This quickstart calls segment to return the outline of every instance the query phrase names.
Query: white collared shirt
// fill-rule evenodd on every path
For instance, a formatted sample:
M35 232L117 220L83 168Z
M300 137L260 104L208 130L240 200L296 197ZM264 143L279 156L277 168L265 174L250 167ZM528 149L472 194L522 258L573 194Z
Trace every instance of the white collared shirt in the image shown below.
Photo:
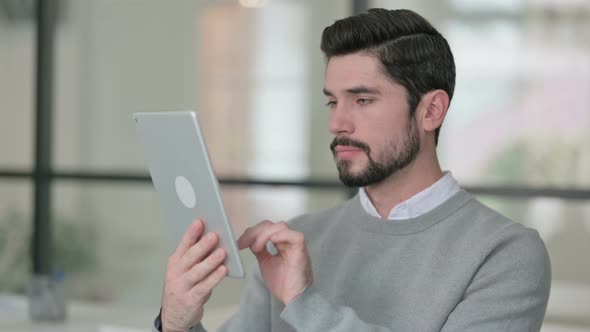
M430 211L438 206L460 191L458 183L452 175L450 171L445 171L443 177L429 187L413 196L409 199L393 207L387 218L389 220L398 220L414 218L424 214ZM382 218L370 200L364 188L360 188L359 193L361 204L366 212L372 216Z

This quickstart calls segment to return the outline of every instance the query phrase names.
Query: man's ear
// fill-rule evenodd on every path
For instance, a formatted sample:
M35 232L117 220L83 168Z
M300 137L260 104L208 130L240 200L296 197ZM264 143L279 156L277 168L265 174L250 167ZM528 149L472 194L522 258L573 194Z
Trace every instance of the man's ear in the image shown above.
M422 110L421 114L422 118L422 128L426 131L434 131L441 126L447 112L450 102L448 94L443 90L438 89L429 92L424 95L421 101L421 106Z

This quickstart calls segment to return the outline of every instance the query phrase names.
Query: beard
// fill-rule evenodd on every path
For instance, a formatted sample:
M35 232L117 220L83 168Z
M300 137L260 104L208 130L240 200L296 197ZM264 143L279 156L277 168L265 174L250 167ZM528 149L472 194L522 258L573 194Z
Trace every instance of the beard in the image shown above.
M404 139L396 144L393 140L389 140L385 146L383 152L373 158L370 147L364 143L344 136L335 138L330 146L335 158L340 180L348 187L363 187L382 182L393 174L409 165L416 157L420 149L420 137L413 117L408 118L408 124L406 128L406 135L404 135ZM350 146L356 147L364 151L368 160L366 167L358 172L354 173L349 169L352 167L352 160L336 160L335 145Z

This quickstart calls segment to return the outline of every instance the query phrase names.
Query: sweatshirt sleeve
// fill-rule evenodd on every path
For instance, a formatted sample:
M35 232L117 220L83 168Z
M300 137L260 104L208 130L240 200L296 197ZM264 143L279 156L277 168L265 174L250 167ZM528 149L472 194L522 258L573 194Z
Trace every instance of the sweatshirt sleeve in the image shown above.
M255 268L249 281L244 291L238 311L216 331L220 332L251 331L270 331L271 328L270 309L271 296L261 279L259 269ZM189 332L206 332L202 326L197 326L198 329Z
M355 331L365 331L380 332L393 331L387 327L379 326L362 321L357 315L352 308L343 306L337 306L330 303L322 297L312 284L300 295L285 307L281 314L281 318L297 331L313 332L328 331L334 332Z
M467 288L462 300L451 313L441 332L460 331L539 331L541 326L547 305L550 290L551 276L549 258L545 247L537 232L528 229L502 237L480 266L471 283Z
M189 329L189 331L187 332L207 332L207 331L200 322L198 324Z

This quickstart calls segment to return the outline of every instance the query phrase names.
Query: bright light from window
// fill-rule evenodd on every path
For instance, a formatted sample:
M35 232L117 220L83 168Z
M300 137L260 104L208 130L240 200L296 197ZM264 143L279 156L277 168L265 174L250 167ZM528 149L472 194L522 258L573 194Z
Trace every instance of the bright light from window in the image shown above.
M240 5L247 8L260 8L264 6L267 2L267 0L239 0Z

